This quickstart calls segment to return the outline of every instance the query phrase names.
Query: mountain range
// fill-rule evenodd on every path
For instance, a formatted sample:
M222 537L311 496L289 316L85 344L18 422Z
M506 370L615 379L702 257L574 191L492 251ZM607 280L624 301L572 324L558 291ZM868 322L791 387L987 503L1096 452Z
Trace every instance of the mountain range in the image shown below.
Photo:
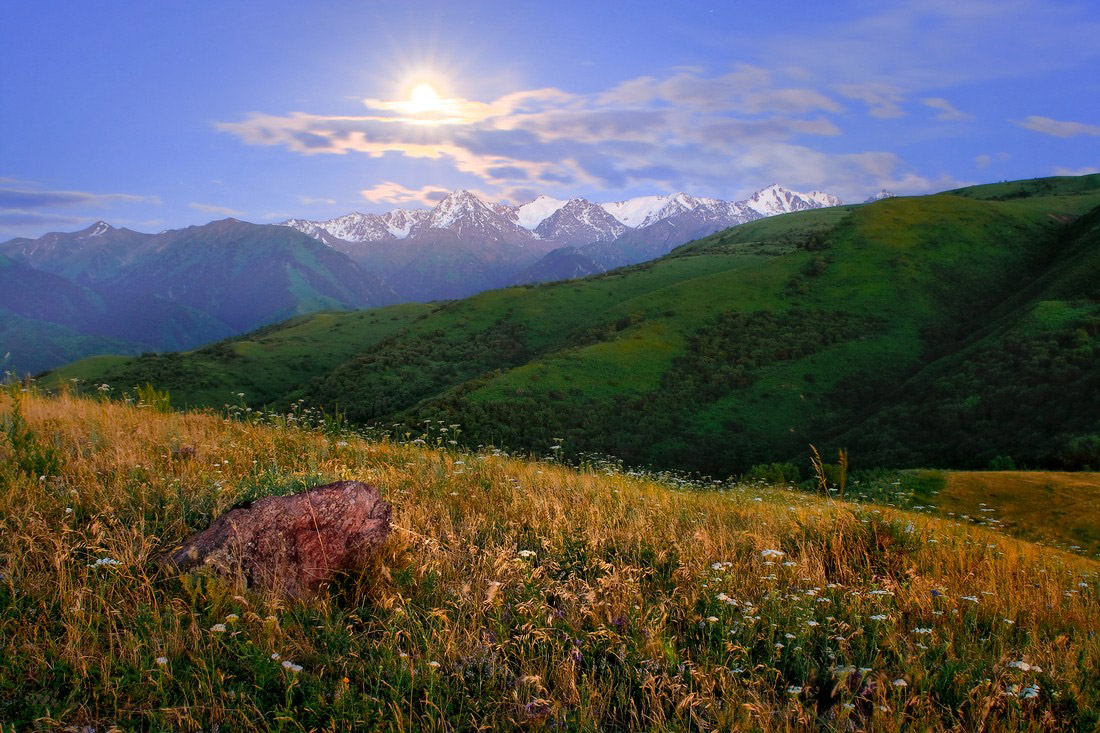
M380 275L403 299L419 301L456 298L509 284L567 279L653 259L690 240L755 219L795 211L839 205L841 200L823 192L800 193L772 184L740 202L680 194L639 197L613 203L594 203L583 198L556 199L543 195L521 205L493 204L464 189L450 193L432 209L398 209L382 214L352 213L325 221L290 219L282 222L342 252L367 269Z
M991 184L922 197L885 198L870 204L818 208L750 221L681 246L657 260L576 280L498 289L461 300L307 316L192 352L93 359L71 365L48 379L79 378L124 388L151 382L180 406L219 405L240 391L251 405L286 409L300 401L357 422L413 433L424 420L460 425L462 441L542 454L556 444L564 455L603 453L633 464L728 475L762 463L797 459L814 443L827 461L848 448L852 466L975 468L1012 465L1065 469L1100 467L1100 174ZM583 269L575 256L559 252L563 265Z
M188 349L300 314L319 310L367 308L401 302L448 300L515 283L573 278L651 259L695 237L764 216L837 204L839 200L823 193L799 194L773 184L740 203L680 194L644 197L598 205L579 198L561 200L543 196L517 206L488 202L465 190L452 192L431 209L395 210L382 215L354 213L327 221L290 220L280 225L257 225L232 218L150 235L99 221L81 231L13 239L0 245L0 368L35 372L92 354Z
M94 353L121 353L190 348L299 314L318 310L362 308L396 303L399 297L378 278L337 251L295 230L228 219L158 234L144 234L98 222L77 233L51 233L36 239L19 238L0 244L0 352L3 368L34 372Z

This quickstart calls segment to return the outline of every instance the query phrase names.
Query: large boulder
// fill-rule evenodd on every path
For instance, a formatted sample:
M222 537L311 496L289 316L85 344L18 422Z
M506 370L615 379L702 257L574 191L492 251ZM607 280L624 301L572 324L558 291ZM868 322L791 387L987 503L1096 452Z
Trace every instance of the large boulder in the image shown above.
M205 530L192 536L170 558L183 572L201 565L221 574L238 574L251 586L290 596L310 594L342 571L357 572L368 567L373 556L390 532L391 505L381 500L378 488L356 481L342 481L311 489L301 494L268 497L234 507Z

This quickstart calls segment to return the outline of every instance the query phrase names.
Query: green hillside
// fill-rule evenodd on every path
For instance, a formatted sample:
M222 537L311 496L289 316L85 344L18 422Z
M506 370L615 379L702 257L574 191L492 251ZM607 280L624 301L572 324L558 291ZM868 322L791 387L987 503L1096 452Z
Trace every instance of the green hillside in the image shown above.
M983 467L998 455L1029 465L1082 467L1099 463L1089 447L1100 442L1100 410L1080 410L1100 393L1091 342L1096 332L1094 271L1100 175L994 184L933 196L889 199L872 204L809 211L752 222L683 246L660 260L580 280L505 289L433 307L384 339L364 345L323 337L347 357L292 382L273 378L255 393L255 401L283 403L297 396L360 421L415 423L427 417L461 425L465 441L541 451L560 441L565 454L597 450L633 463L725 474L798 455L810 444L850 448L857 465ZM187 375L200 357L180 356L177 372L161 374L136 360L107 366L95 379L121 384L147 380L170 391L184 404L223 404ZM274 349L274 364L295 359ZM244 375L225 361L226 375Z
M226 340L189 352L157 354L149 353L133 358L121 356L97 356L82 360L50 374L42 382L48 386L75 379L93 386L105 383L123 388L147 383L170 386L173 405L181 407L215 406L246 401L250 404L287 403L299 397L298 392L314 378L326 373L361 350L394 333L431 309L423 304L406 304L365 311L345 312L322 312L298 317L235 339Z
M124 354L136 354L146 347L132 342L81 333L71 328L50 322L24 317L0 307L0 375L10 370L18 374L33 374L54 365L84 358L88 355L107 351Z

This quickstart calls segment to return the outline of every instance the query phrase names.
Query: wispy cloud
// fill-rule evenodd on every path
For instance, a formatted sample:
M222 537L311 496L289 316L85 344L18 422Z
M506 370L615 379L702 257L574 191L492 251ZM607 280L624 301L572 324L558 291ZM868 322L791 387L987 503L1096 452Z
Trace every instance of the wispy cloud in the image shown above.
M11 178L0 178L0 226L8 228L10 234L23 233L50 227L69 228L98 218L104 211L117 205L146 204L161 205L159 197L121 193L98 193L76 190L60 190L43 188L37 182Z
M27 209L58 208L78 206L100 206L117 202L139 202L160 204L160 199L154 196L143 196L117 193L99 194L81 191L63 190L45 190L28 187L12 188L0 188L0 209Z
M300 195L298 199L300 203L307 206L318 205L334 205L338 202L336 199L321 197L315 197Z
M825 186L861 191L898 179L906 165L898 156L881 151L821 152L811 141L843 134L832 115L843 113L846 108L827 92L778 82L768 70L742 64L723 74L708 74L697 68L676 69L667 76L631 78L603 91L580 95L551 87L513 92L487 102L444 98L427 107L400 100L365 99L366 114L354 116L295 112L287 115L253 114L241 121L217 123L217 127L248 144L282 147L302 155L361 154L376 158L387 155L450 161L456 171L477 177L498 196L509 190L586 186L614 190L651 182L664 189L688 186L722 188L781 180L790 185ZM872 103L872 115L894 116L903 97L900 89L881 85L862 88L838 88L840 94ZM412 190L388 181L361 192L369 201L435 203L442 189L431 187Z
M1000 152L996 154L980 154L974 157L975 165L980 169L984 169L993 163L1006 160L1010 157L1008 153L1004 152Z
M1100 173L1100 166L1086 166L1078 168L1074 168L1062 166L1056 166L1052 171L1054 175L1061 176L1079 176Z
M903 90L895 85L876 82L853 84L841 84L836 86L837 91L847 98L864 102L868 106L870 115L882 119L889 119L901 117L905 114L900 105L905 101L905 95Z
M0 210L0 225L15 227L36 227L69 226L81 223L83 218L50 213L13 209Z
M229 207L204 203L192 202L187 204L188 207L205 214L222 215L230 217L242 216L246 213Z
M447 189L435 186L425 186L418 189L412 189L393 182L385 182L359 192L363 198L371 202L400 203L418 203L428 205L433 205L444 198L448 193Z
M920 100L926 106L941 111L934 118L943 121L967 121L975 119L973 115L958 110L951 102L941 97L928 97Z
M1034 115L1015 122L1020 126L1030 130L1055 137L1066 138L1082 135L1089 136L1100 136L1100 125L1069 121L1060 121L1047 117Z
M1094 42L1100 31L1094 10L1089 2L1050 2L1046 0L896 0L884 3L871 3L857 16L839 14L832 24L815 24L810 32L797 27L749 41L745 49L777 64L812 70L815 79L854 84L876 83L893 85L911 91L930 93L957 85L1069 68L1100 57L1100 46Z

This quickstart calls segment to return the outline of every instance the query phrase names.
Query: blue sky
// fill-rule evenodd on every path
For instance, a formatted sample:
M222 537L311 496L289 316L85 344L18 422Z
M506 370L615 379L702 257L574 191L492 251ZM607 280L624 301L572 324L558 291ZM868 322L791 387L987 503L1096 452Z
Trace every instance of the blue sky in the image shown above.
M230 216L258 222L430 205L448 190L467 187L491 199L518 202L542 193L604 201L675 191L733 199L775 182L800 190L823 190L855 202L884 187L901 194L926 193L969 183L1097 171L1100 161L1100 5L1091 0L943 0L807 3L669 2L235 2L201 0L141 3L24 1L7 4L0 30L0 239L79 229L97 219L149 232Z

